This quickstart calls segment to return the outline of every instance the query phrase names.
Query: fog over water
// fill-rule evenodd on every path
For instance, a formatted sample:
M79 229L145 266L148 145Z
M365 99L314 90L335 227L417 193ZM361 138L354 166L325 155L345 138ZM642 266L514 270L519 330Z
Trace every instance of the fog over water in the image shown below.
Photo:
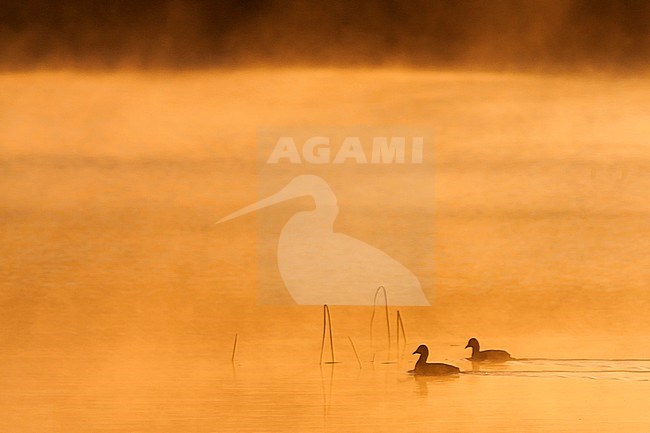
M101 2L45 1L8 2L0 20L0 432L19 432L408 431L647 432L650 428L646 399L650 368L650 199L650 100L648 4L641 1L461 2L237 2L233 1ZM416 274L431 307L398 307L407 336L396 343L397 307L390 307L390 343L382 308L371 326L372 306L330 306L336 364L319 364L323 319L322 306L293 305L276 266L277 236L290 216L315 207L310 197L296 198L219 225L217 220L283 187L295 173L324 173L330 166L280 167L271 182L260 165L260 128L389 128L394 126L430 128L435 139L424 148L428 166L374 167L375 183L368 187L354 165L327 179L339 202L334 229L382 250ZM463 373L447 379L410 376L418 344L428 344L431 361L457 365ZM485 348L507 349L516 359L501 365L472 365L465 343L476 336ZM259 284L273 284L271 297ZM274 229L260 237L260 227Z

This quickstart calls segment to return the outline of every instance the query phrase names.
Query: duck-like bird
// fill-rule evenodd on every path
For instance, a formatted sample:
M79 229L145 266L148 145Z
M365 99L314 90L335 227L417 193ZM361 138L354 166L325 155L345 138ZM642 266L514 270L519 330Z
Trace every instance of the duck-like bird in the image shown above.
M476 362L481 362L485 361L494 362L505 362L513 359L510 354L506 351L502 350L485 350L481 351L479 341L475 338L471 338L466 345L465 349L472 348L472 354L469 360Z
M414 369L408 372L416 375L435 376L455 375L460 373L460 369L454 366L442 363L427 363L427 359L430 351L426 345L421 345L412 353L421 355L415 365Z

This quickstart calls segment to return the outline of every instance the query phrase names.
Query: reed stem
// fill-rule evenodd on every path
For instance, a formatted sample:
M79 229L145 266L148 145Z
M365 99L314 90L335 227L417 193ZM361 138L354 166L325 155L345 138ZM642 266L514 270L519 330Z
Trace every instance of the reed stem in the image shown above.
M333 341L333 335L331 319L330 312L328 305L324 303L323 310L323 329L320 359L319 363L323 363L323 358L325 343L325 338L327 333L327 329L329 326L329 334L331 354L331 362L334 363L335 359Z
M406 339L406 335L402 318L401 314L399 310L397 310L397 317L396 321L397 333L396 331L397 339L397 346L398 358L401 358L400 349L400 331L404 341L404 345L403 347L405 350L407 344ZM403 348L402 351L403 353Z
M379 286L375 293L373 305L373 310L371 318L371 322L370 326L371 330L371 345L374 349L373 332L373 326L377 302L377 298L380 292L383 292L384 297L385 311L387 328L388 348L388 358L390 358L391 348L391 337L390 324L388 304L388 297L387 292L384 286Z
M348 336L348 338L350 342L357 360L359 365L359 368L362 369L362 364L359 356L357 352L354 344L350 336Z
M236 333L234 341L232 354L231 361L234 365L237 345L238 339L238 334Z

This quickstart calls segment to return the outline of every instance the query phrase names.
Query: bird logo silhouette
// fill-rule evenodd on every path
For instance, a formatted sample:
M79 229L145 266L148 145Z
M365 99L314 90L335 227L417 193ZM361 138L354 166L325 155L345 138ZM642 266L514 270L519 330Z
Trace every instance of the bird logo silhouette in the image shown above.
M280 233L277 250L278 269L288 291L295 302L301 305L373 305L373 296L378 286L385 286L390 292L390 305L413 306L423 306L430 305L422 290L419 280L410 270L384 252L360 240L333 230L333 225L339 211L336 196L324 178L313 175L299 175L293 179L279 192L224 217L217 223L221 223L260 209L300 196L311 196L316 204L313 210L299 212L293 215L284 226Z

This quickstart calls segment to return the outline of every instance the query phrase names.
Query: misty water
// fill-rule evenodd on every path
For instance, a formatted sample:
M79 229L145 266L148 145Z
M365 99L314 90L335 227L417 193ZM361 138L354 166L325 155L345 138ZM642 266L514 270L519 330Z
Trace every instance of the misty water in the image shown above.
M647 289L650 278L650 153L650 94L647 78L591 75L547 76L529 74L325 69L248 70L174 73L117 72L113 73L43 72L0 75L0 367L0 430L4 432L93 431L253 431L415 431L646 432L650 427L646 406L650 375L650 298ZM421 173L415 185L397 175L384 177L386 196L397 196L409 188L420 190L434 203L433 212L419 212L415 204L385 203L370 225L364 217L366 194L354 188L335 187L341 209L335 228L377 246L404 261L417 256L413 266L432 307L400 307L407 338L397 347L395 323L397 308L390 307L391 347L380 310L371 332L372 307L331 306L336 364L320 364L322 307L267 302L257 288L260 269L259 250L273 252L273 245L258 245L257 220L278 221L312 204L300 198L223 225L214 224L222 217L257 200L256 128L287 125L425 125L436 130L434 171ZM422 342L431 348L430 361L453 363L464 371L457 378L422 378L407 374L417 358L411 354ZM507 349L517 360L501 365L473 366L464 347L469 337L478 337L485 348ZM433 247L417 241L421 233L393 223L405 216L434 234ZM232 363L234 335L239 339Z

